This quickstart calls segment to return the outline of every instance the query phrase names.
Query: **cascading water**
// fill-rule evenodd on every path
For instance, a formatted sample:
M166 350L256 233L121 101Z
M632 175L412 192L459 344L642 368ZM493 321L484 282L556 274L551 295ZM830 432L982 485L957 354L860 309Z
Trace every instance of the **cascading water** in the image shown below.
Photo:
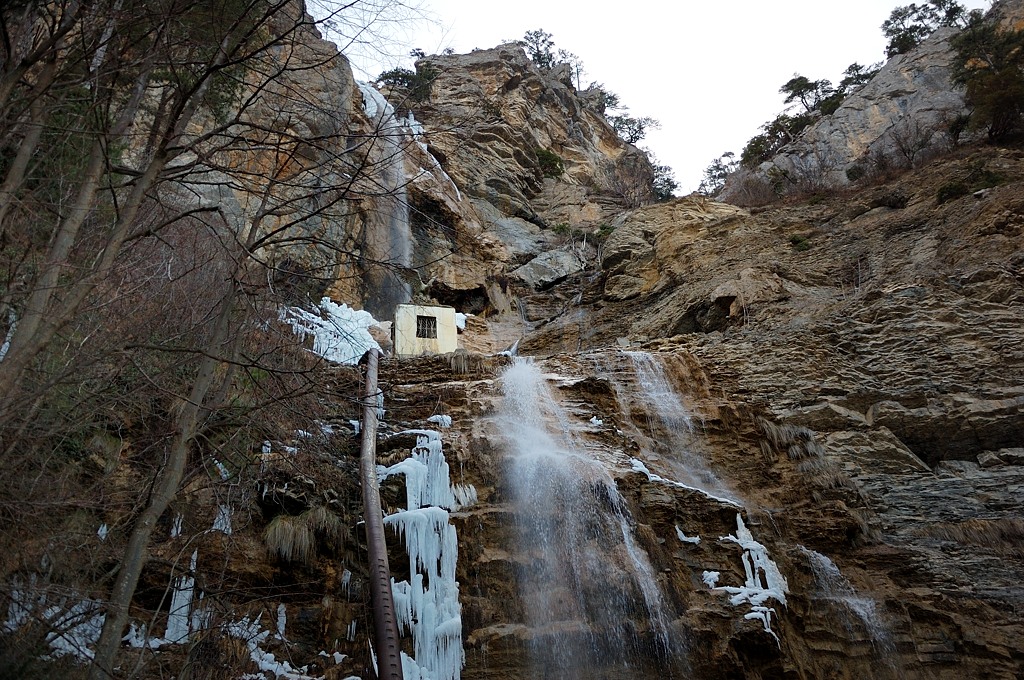
M393 319L395 306L411 300L411 286L402 278L402 273L409 271L412 255L412 239L406 190L405 166L405 145L410 135L404 120L396 117L394 109L381 93L368 84L359 83L364 102L364 110L375 126L370 192L375 195L374 208L368 216L365 228L364 256L368 264L366 309L377 319Z
M516 521L518 548L525 557L519 576L525 619L530 630L529 649L535 677L568 678L619 677L627 669L656 665L668 676L686 664L670 629L668 613L648 558L633 536L630 513L606 468L587 454L571 436L570 422L552 395L538 366L519 358L502 376L504 400L498 416L510 455L508 478Z
M853 617L863 625L877 656L884 661L890 671L898 671L896 646L888 629L877 612L876 603L873 599L860 595L831 559L820 553L800 546L801 551L807 556L814 577L816 590L815 598L836 604L848 632L854 633Z
M659 360L647 352L630 351L622 353L630 360L635 381L635 387L618 384L619 401L627 416L630 412L626 393L632 393L639 397L650 415L645 424L636 428L643 437L641 443L649 463L655 461L677 481L715 496L731 500L737 495L710 470L695 449L693 436L694 428L692 416L669 381Z

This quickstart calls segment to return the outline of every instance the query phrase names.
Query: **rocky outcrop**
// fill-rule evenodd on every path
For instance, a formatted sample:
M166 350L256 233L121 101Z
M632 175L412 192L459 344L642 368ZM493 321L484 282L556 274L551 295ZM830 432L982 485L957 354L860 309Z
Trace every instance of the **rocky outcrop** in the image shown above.
M963 94L951 81L952 50L948 42L955 29L940 29L912 51L889 60L871 81L849 96L832 115L822 117L776 155L752 171L740 171L727 185L720 199L729 202L742 198L742 183L751 181L782 182L782 188L803 190L826 186L844 186L860 176L897 167L910 167L950 145L949 129L954 120L965 112Z
M772 157L755 168L742 168L731 175L719 197L722 201L744 205L760 205L781 193L814 191L832 187L844 187L861 178L884 175L894 170L911 168L947 151L958 143L963 125L962 117L968 114L962 88L951 81L955 54L950 42L959 29L945 27L937 30L917 47L886 62L872 80L848 96L832 115L822 116ZM990 16L1008 29L1017 30L1024 24L1024 4L1016 0L1005 0L993 5Z
M527 58L521 46L510 44L465 55L433 56L416 64L420 72L435 73L428 100L410 105L429 132L429 145L456 183L471 196L484 199L507 215L553 224L559 216L553 204L565 202L558 192L576 191L578 205L589 206L589 221L598 221L604 212L598 199L604 195L621 200L649 200L652 174L646 155L621 140L602 115L581 100L563 70L541 71Z

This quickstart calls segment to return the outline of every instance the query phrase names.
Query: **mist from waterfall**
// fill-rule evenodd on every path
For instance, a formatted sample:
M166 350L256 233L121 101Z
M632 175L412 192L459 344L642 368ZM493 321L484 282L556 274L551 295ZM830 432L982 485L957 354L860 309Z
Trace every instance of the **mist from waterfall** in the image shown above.
M508 481L516 524L517 552L525 556L519 576L525 621L530 630L529 649L535 672L531 677L566 678L620 677L630 669L655 664L665 669L666 678L685 663L685 655L671 631L669 614L649 560L633 534L632 517L607 469L573 439L571 423L551 392L540 369L529 360L519 359L502 376L504 399L497 418L509 451Z
M373 155L376 159L371 166L373 201L374 209L368 214L365 226L364 255L367 265L367 297L364 307L376 318L381 320L394 319L395 305L411 301L411 286L403 277L403 273L410 271L412 256L412 235L410 225L405 173L405 146L411 136L406 121L397 117L394 109L381 93L368 84L360 83L365 112L374 124Z

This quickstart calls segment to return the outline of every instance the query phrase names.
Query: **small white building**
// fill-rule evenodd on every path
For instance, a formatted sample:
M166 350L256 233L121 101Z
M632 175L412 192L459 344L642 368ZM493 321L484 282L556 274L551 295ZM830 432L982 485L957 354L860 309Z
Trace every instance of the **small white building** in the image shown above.
M397 357L403 358L429 354L443 354L453 352L458 348L458 332L456 324L456 313L454 308L445 306L426 306L410 304L401 304L396 307L393 330L394 352Z

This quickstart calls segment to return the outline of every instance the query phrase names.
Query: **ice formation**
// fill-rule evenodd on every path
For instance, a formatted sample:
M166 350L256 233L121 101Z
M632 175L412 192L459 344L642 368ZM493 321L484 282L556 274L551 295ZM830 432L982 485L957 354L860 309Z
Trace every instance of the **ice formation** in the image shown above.
M16 580L12 585L6 620L0 628L0 632L12 633L33 620L44 621L50 630L46 636L45 641L53 657L71 656L80 661L90 661L94 656L93 648L99 637L105 619L100 602L88 598L78 599L71 597L52 598L45 585L39 585L36 575L32 575L27 585Z
M313 676L306 675L307 667L294 668L286 659L278 661L273 653L263 650L261 646L272 633L264 628L259 617L251 621L248 616L238 621L226 624L223 629L226 634L240 640L245 644L251 659L261 671L273 673L275 677L290 680L312 680ZM250 676L262 680L264 676L261 674Z
M214 531L220 531L227 535L232 535L231 518L231 510L229 506L222 504L218 506L218 511L213 524L212 529Z
M198 551L194 551L192 555L188 573L179 576L175 580L164 639L168 643L181 643L186 641L190 633L190 618L194 589L194 576L197 564Z
M427 421L433 423L442 428L450 428L452 425L452 417L449 415L435 415L428 417Z
M17 324L17 318L13 309L8 309L8 315L9 327L3 342L0 346L0 362L2 362L8 352L12 338L16 330Z
M700 536L689 537L677 526L675 526L676 532L678 538L681 542L690 543L695 545L699 545L701 541Z
M414 659L403 659L404 676L408 680L459 680L464 662L459 587L455 575L458 548L455 528L449 522L448 509L456 509L460 504L450 482L449 467L444 457L439 433L429 430L416 430L417 442L411 457L390 467L378 469L381 482L396 473L405 475L407 509L385 517L385 523L395 529L404 541L409 560L410 581L392 582L397 617L402 631L412 631Z
M665 478L651 472L641 460L632 457L630 460L633 471L644 473L651 482L662 483L697 492L711 499L737 507L741 507L741 504L731 499L724 497L715 495L703 489Z
M355 310L344 304L337 304L327 297L323 297L317 310L308 311L297 307L287 307L282 309L280 315L281 320L290 325L295 333L304 339L308 335L313 336L314 342L312 352L332 362L344 364L356 364L369 349L374 348L380 350L380 346L371 336L368 329L378 323L371 314L365 311Z
M769 558L766 548L754 538L743 522L741 514L737 514L737 534L720 537L719 541L736 543L743 548L742 560L746 577L743 587L725 586L708 586L730 594L731 605L738 606L745 603L750 604L750 611L744 615L745 620L756 619L761 621L766 632L770 633L778 642L778 637L771 628L771 616L776 613L775 609L764 604L771 599L785 606L788 584L774 561ZM708 583L709 572L705 572L705 583Z
M277 636L281 639L285 639L285 633L287 617L286 612L286 608L284 603L279 603L277 611Z

